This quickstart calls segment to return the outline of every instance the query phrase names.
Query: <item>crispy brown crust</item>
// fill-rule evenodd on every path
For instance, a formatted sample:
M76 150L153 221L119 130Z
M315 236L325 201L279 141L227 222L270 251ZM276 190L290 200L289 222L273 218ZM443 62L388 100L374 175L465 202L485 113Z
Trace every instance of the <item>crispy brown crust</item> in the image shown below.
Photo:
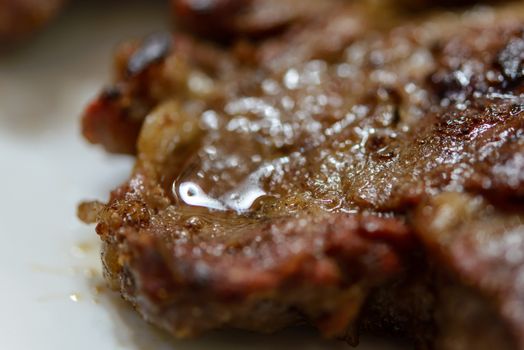
M411 244L408 230L402 220L383 218L373 215L324 215L283 218L254 224L237 233L242 239L231 242L202 241L179 238L172 244L165 245L165 222L155 216L154 212L166 209L167 202L160 189L143 176L137 174L129 184L114 192L109 206L100 212L97 231L105 242L104 257L106 269L114 283L147 319L180 336L194 335L208 329L234 327L271 331L306 320L316 324L327 335L343 335L350 320L356 316L368 290L401 273L401 264L393 246L406 248ZM118 220L124 215L125 221Z
M121 45L115 57L115 83L103 90L95 100L86 108L82 117L82 131L87 140L95 144L102 144L108 152L136 154L136 143L139 131L146 115L162 101L174 95L193 99L201 97L191 91L187 84L190 74L200 70L213 77L220 77L231 73L233 64L237 62L211 44L199 42L185 34L167 34L159 33L145 39L142 43L134 42ZM147 47L153 47L153 55L148 55Z

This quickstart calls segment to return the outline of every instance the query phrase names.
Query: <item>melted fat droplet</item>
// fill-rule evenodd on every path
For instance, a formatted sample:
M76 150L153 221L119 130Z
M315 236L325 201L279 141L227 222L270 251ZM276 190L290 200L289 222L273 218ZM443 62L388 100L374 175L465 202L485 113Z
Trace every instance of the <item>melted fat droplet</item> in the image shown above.
M253 172L236 188L221 195L212 196L205 192L198 183L191 181L174 181L172 190L175 198L181 201L182 204L198 207L203 207L211 210L224 211L231 210L240 213L244 213L250 210L253 205L259 198L270 195L262 187L262 179L267 178L274 172L276 168L290 162L289 157L282 157L270 163L266 163ZM221 184L215 182L218 187Z
M204 191L198 184L191 182L182 182L178 187L178 191L175 184L173 193L184 203L191 206L204 207L215 210L225 210L226 208L224 204L219 200L211 197L207 195Z

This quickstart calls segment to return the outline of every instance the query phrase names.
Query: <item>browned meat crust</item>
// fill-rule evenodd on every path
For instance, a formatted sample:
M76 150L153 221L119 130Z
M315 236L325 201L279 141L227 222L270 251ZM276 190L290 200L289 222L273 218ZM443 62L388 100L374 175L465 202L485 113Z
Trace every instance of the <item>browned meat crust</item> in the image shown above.
M354 319L369 289L397 274L400 268L400 260L390 246L374 236L387 236L392 242L401 246L406 245L407 229L401 221L373 216L338 214L305 215L253 222L243 226L231 225L230 236L212 239L198 236L199 230L206 224L198 216L184 216L184 227L173 226L167 217L161 218L151 214L151 210L171 210L160 187L150 188L145 176L137 174L129 184L113 193L110 207L105 208L100 216L104 223L98 226L98 231L105 242L104 259L109 277L146 318L181 337L191 336L206 330L228 326L268 332L309 319L329 336L343 335L350 320ZM125 224L119 220L123 215L127 217Z
M3 44L13 42L21 38L26 36L49 21L59 10L62 6L65 0L0 0L0 45Z
M236 75L249 74L253 69L253 65L289 65L289 60L302 61L312 57L338 52L360 32L365 28L357 16L322 17L310 20L307 24L299 23L289 28L282 40L267 40L263 50L256 53L251 43L240 40L235 46L232 53L223 50L211 43L199 41L190 36L178 32L173 35L173 41L168 41L163 35L147 38L142 45L131 43L122 45L115 58L115 84L101 93L86 110L82 119L83 134L91 143L102 144L109 152L124 153L136 153L136 140L142 121L155 105L172 95L185 96L189 99L202 98L212 99L216 94L206 90L205 83L210 78L217 82L228 85L227 89L242 89L228 79L232 74ZM166 49L157 51L158 56L150 60L140 60L144 63L139 71L129 70L129 63L140 58L149 45L162 46ZM341 1L333 1L338 6L321 7L326 14L334 12L339 8L344 14L352 10L340 5ZM294 55L286 54L286 48L282 45L289 39L301 51ZM324 40L323 34L334 35L334 40ZM199 81L204 85L199 87L195 85ZM272 63L276 55L280 58ZM323 28L327 30L318 32Z
M109 281L148 320L180 337L192 336L211 329L231 327L270 331L305 321L317 326L325 335L351 338L355 329L396 332L438 349L524 349L524 291L522 287L524 259L524 226L522 222L524 139L523 61L524 5L514 5L496 10L482 9L455 15L433 15L411 23L371 26L374 11L361 5L336 3L324 12L256 43L241 41L225 49L180 33L158 45L158 38L125 47L118 57L117 94L105 94L88 109L83 126L93 131L90 140L113 145L112 150L135 151L133 138L141 129L136 148L138 161L130 181L112 193L108 205L84 205L80 213L88 219L96 211L97 231L104 242L103 260ZM121 120L133 120L133 136L126 129L130 124ZM109 116L97 119L92 116L109 111Z

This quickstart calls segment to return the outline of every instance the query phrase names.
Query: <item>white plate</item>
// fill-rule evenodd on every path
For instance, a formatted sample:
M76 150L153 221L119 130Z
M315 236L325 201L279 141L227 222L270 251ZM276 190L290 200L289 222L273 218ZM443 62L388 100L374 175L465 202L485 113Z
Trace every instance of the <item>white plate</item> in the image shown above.
M98 148L87 145L79 135L78 116L84 105L99 89L109 76L111 53L115 44L130 37L142 35L167 27L164 1L111 2L106 1L78 2L44 33L22 47L0 58L0 338L0 350L28 350L91 349L104 350L127 349L267 349L346 349L346 344L322 341L312 330L291 330L272 336L263 336L242 332L221 332L193 341L173 341L141 320L119 297L103 288L98 251L98 240L92 227L83 226L75 217L76 204L83 199L105 199L112 188L126 179L132 163L131 158L106 155ZM358 349L392 349L379 341L367 340Z

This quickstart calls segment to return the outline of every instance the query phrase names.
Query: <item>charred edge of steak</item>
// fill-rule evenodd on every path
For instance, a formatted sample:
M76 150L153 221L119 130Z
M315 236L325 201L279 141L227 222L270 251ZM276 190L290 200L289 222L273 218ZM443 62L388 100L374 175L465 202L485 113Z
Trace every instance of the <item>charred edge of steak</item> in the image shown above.
M82 133L87 140L94 144L102 144L107 151L115 153L136 154L136 143L144 118L158 100L151 91L155 87L150 82L155 81L160 73L163 60L168 56L173 49L173 38L171 34L165 33L157 33L147 38L140 44L133 43L124 45L120 48L115 60L117 82L113 85L106 87L95 100L90 103L85 110L82 119Z

